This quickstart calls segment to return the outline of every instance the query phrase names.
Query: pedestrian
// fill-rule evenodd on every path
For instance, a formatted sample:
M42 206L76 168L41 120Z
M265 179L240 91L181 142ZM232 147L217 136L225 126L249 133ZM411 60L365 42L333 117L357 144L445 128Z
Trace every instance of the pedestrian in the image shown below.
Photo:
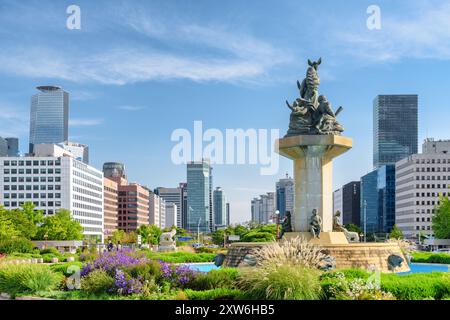
M108 252L111 252L113 250L114 246L111 240L108 240L107 249Z
M121 242L119 240L117 243L117 251L120 251L122 248Z

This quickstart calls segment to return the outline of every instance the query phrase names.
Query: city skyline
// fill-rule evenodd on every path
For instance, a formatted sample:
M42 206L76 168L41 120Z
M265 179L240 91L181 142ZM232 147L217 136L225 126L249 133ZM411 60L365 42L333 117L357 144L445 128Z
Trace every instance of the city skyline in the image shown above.
M368 1L354 1L344 5L324 1L336 16L322 21L314 16L323 4L301 4L294 1L286 1L268 11L266 3L257 8L251 3L230 2L209 7L205 1L175 6L174 2L163 2L108 5L106 9L101 1L94 4L79 0L82 13L81 31L65 29L65 4L31 1L26 7L11 1L3 1L5 9L0 12L0 26L3 50L0 54L0 137L16 136L20 138L22 153L26 150L30 98L38 85L58 84L71 94L69 140L89 145L92 166L99 168L106 161L119 161L126 164L130 181L137 181L152 188L160 186L175 187L185 179L185 165L171 164L170 153L174 144L169 137L176 128L186 128L192 131L194 120L202 120L207 128L249 128L280 129L280 136L286 133L289 113L283 101L296 96L295 81L304 77L305 60L321 57L327 64L319 70L329 99L335 107L343 104L344 110L339 117L346 129L344 135L354 138L354 149L335 161L334 188L361 177L372 170L372 120L370 116L373 97L382 94L415 94L419 95L419 143L426 137L445 138L449 136L445 121L450 114L446 103L450 98L445 86L448 69L447 39L449 31L442 23L450 16L450 7L439 3L379 2L382 15L382 29L369 31L366 26ZM232 206L232 223L250 220L250 199L273 190L275 182L292 171L291 163L281 158L279 172L273 176L261 176L256 165L214 165L216 182L223 187ZM291 23L300 11L305 19L313 22L309 25ZM25 32L30 36L19 40L14 37L16 31ZM176 67L169 67L168 58L178 63ZM412 36L402 31L405 26L410 27ZM443 19L430 19L437 11ZM243 22L237 26L232 22L240 17ZM203 6L211 18L201 15ZM13 16L23 16L21 20L12 20ZM319 35L316 30L322 30L326 37ZM304 43L311 49L306 53Z

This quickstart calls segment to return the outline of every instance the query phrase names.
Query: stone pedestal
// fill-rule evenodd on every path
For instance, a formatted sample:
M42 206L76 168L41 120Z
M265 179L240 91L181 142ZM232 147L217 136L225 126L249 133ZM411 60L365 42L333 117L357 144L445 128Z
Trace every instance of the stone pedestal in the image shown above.
M349 243L344 233L342 232L323 232L320 234L320 238L313 238L311 232L290 232L283 235L283 240L288 240L293 239L297 237L300 237L304 239L309 243L322 246L323 245L333 244L334 245L343 244L347 244Z
M295 186L294 199L294 211L292 214L292 227L294 232L310 232L310 221L313 209L317 209L318 213L322 219L322 232L332 232L333 225L332 198L332 160L352 148L352 139L347 137L332 135L298 135L282 138L277 141L277 149L279 154L293 160L294 164L294 182Z

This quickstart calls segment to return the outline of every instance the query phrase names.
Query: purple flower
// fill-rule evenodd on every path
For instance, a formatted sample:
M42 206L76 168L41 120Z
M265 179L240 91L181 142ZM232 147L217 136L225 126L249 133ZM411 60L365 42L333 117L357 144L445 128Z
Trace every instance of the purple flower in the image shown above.
M115 279L115 285L119 294L123 295L138 294L142 292L142 282L137 279L132 278L119 269L116 270Z
M165 262L160 261L162 276L162 278L170 283L175 286L183 287L187 284L196 276L197 272L184 265L179 265L175 266Z
M81 272L81 276L85 276L94 270L99 269L104 270L114 277L116 269L121 268L138 265L139 264L148 262L148 260L142 255L139 256L135 254L130 250L122 250L118 251L106 252L100 255L98 258L91 262L86 264L83 268Z

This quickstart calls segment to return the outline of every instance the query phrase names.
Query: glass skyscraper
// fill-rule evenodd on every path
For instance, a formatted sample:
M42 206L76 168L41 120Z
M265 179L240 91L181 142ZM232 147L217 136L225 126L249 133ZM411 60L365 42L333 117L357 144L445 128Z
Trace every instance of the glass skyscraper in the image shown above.
M386 165L388 166L383 166L369 173L361 178L361 196L360 213L361 229L366 231L368 235L372 234L389 233L392 229L395 222L395 165Z
M283 219L288 211L293 215L294 199L294 180L287 175L286 174L286 178L279 180L276 184L276 208L280 213L280 219Z
M37 88L40 92L32 96L31 102L30 123L30 133L29 144L30 142L29 152L32 153L34 144L51 143L60 143L68 140L68 124L69 102L69 94L60 87L56 86L41 86Z
M228 222L227 221L227 204L225 195L223 190L219 187L217 187L214 191L213 195L214 217L214 221L215 227L223 227L227 226Z
M374 99L373 106L373 164L375 168L390 164L394 164L398 161L412 154L416 154L418 150L418 95L379 95Z
M211 175L212 170L208 161L203 160L198 162L191 162L187 164L187 230L193 232L197 232L198 229L201 232L209 232L211 227L211 204L212 206Z

